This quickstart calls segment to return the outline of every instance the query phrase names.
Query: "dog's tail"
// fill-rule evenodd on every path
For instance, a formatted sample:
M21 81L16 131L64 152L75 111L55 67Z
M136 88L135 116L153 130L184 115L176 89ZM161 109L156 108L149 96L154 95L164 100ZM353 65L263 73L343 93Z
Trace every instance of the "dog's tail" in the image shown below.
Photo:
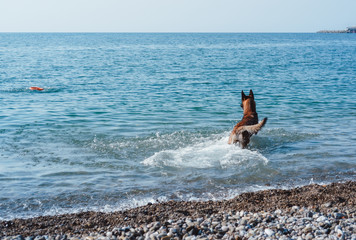
M257 134L266 123L267 122L267 118L265 118L257 124L253 125L251 125L241 126L237 131L237 133L242 133L246 131L251 135L256 134Z

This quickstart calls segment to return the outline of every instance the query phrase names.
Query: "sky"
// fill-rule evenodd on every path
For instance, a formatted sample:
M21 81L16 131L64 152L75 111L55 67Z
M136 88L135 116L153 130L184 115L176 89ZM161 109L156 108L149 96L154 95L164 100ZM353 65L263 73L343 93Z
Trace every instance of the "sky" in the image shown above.
M356 26L356 0L0 0L0 32L315 32L319 30L342 30L350 26Z

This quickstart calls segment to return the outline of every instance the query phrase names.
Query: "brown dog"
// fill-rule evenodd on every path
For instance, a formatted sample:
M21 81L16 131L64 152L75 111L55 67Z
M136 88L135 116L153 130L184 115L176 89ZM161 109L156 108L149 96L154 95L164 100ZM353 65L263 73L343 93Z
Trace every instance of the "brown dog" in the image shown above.
M260 129L266 124L267 118L265 118L260 122L258 124L258 115L256 111L256 104L254 100L254 95L253 95L252 89L247 97L242 90L242 102L241 106L243 109L243 116L242 120L238 123L236 125L233 129L230 135L228 143L230 144L239 142L241 148L246 148L249 142L252 135L257 134Z

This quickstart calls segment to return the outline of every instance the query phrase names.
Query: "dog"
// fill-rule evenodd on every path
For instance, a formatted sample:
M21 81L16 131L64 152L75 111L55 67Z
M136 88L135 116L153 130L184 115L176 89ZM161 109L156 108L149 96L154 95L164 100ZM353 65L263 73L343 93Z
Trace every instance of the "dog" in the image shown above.
M241 121L236 124L231 133L227 144L235 144L238 142L241 148L246 148L250 141L251 136L258 133L258 131L267 123L267 118L264 118L262 121L258 122L258 115L256 111L256 104L254 100L254 95L252 89L247 97L242 90L241 92L242 98L242 102L241 106L243 110L243 117Z

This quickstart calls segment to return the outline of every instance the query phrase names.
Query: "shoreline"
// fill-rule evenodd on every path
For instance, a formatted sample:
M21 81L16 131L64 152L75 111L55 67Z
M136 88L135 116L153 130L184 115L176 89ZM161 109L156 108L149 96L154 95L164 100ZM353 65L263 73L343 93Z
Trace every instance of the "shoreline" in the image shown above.
M243 239L247 237L250 230L255 230L259 229L257 224L248 224L249 220L263 218L279 219L279 217L296 217L300 213L304 218L308 218L309 224L318 223L318 220L333 220L336 225L326 222L329 227L324 234L344 235L344 239L351 239L351 235L356 237L355 217L356 213L356 180L340 183L333 183L326 185L320 185L314 184L287 190L276 189L245 193L241 194L230 200L199 202L171 201L146 205L141 207L111 213L91 212L86 212L53 216L44 216L27 219L15 219L8 221L0 221L0 239L33 239L37 236L46 236L52 239L96 239L100 236L106 239L119 239L119 236L128 239L143 239L147 237L157 239L180 239L195 236L201 236L205 239L222 237L228 233L235 239L238 235ZM263 227L259 236L263 238L263 236L280 238L279 234L284 232L283 236L290 238L293 231L285 227L283 231L278 228L262 226L263 220L259 225ZM308 226L307 232L305 225L303 229L306 238L309 233L315 237L321 230L313 230L313 226ZM204 233L202 225L208 222L212 225L220 226L220 230L215 231L211 227ZM344 220L353 222L348 230L338 224ZM183 225L179 229L173 228L178 225ZM266 221L267 224L274 221ZM185 227L185 231L181 230Z

